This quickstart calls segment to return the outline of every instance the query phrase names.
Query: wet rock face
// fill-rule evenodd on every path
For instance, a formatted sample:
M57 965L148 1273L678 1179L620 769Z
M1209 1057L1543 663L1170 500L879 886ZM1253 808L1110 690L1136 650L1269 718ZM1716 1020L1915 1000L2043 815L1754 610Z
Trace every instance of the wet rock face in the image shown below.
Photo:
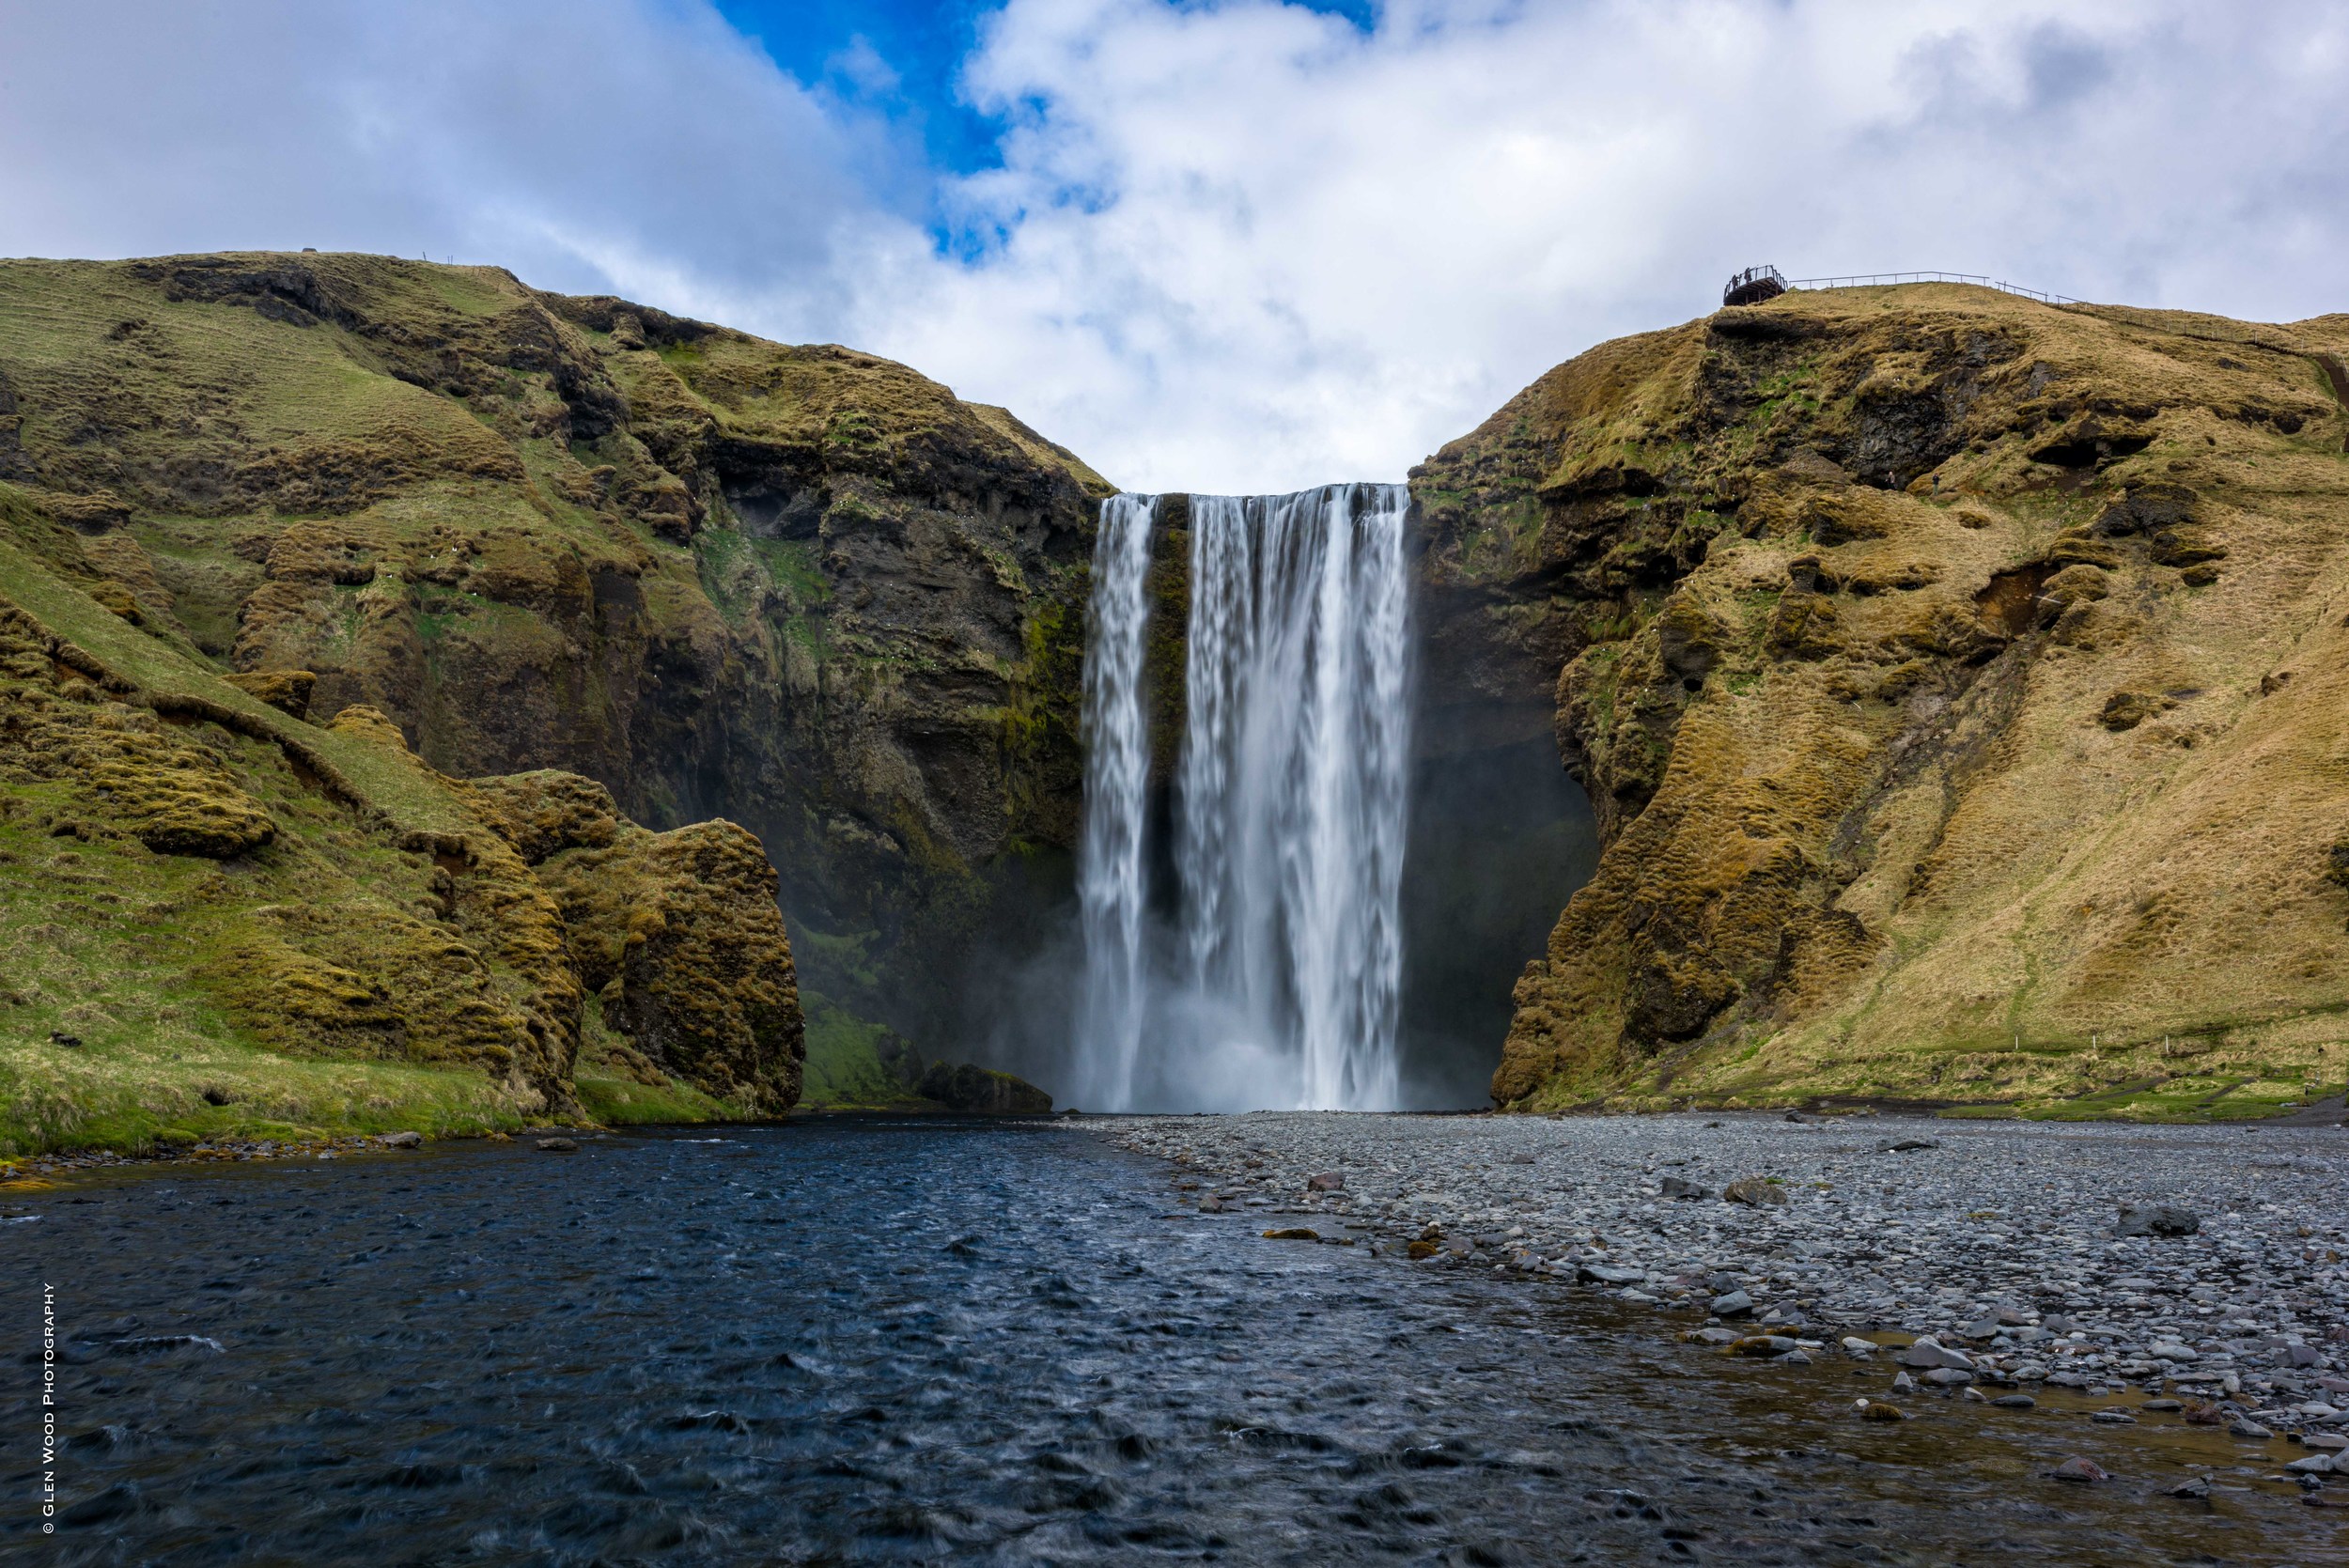
M1428 543L1422 568L1431 707L1502 722L1538 700L1597 818L1604 856L1517 987L1517 1013L1492 1093L1506 1105L1821 1092L1951 1099L2025 1099L2182 1076L2164 1036L2196 1035L2213 1086L2349 1074L2337 1032L2303 1026L2345 1000L2330 952L2349 906L2321 874L2349 797L2317 760L2349 739L2349 722L2313 699L2310 671L2341 669L2349 636L2321 606L2348 583L2349 477L2336 461L2343 416L2317 365L2339 329L2231 327L2204 339L2133 315L2047 308L1980 289L1802 293L1595 349L1557 369L1412 475ZM2290 933L2221 978L2195 962L2249 928ZM2016 1012L2016 953L2033 965Z

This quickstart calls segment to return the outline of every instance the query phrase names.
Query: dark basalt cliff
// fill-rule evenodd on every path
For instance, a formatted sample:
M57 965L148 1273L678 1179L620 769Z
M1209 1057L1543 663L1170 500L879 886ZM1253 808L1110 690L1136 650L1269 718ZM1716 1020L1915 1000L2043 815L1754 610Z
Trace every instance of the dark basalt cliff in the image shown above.
M2171 1113L2256 1114L2344 1078L2349 769L2349 472L2341 398L2349 318L2269 327L2178 313L2044 305L1982 288L1929 286L1798 294L1595 349L1552 372L1413 475L1429 538L1423 572L1433 700L1502 731L1541 712L1596 813L1604 856L1522 979L1494 1097L1511 1106L1880 1095Z
M616 301L545 295L497 270L305 253L0 265L0 473L25 510L70 528L93 594L145 632L299 713L373 707L434 770L461 778L555 767L599 782L625 815L661 829L723 815L755 831L776 865L804 980L828 1001L823 1017L892 1024L952 1052L959 972L979 934L1016 930L1036 893L1061 884L1080 792L1075 712L1091 517L1105 482L1001 410L965 403L904 366L836 347L786 347Z

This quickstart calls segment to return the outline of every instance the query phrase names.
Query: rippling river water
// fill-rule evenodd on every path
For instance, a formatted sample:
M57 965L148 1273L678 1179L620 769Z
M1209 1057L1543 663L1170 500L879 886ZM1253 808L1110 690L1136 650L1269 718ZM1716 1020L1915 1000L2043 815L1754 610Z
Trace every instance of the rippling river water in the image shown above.
M40 1281L54 1286L61 1353L57 1534L39 1534L39 1354L10 1354L0 1553L55 1563L1219 1562L2310 1563L2344 1561L2335 1520L2277 1490L2222 1488L2212 1505L2157 1498L2144 1449L2075 1424L2005 1427L1937 1400L1903 1425L1861 1424L1841 1412L1889 1374L1725 1367L1664 1341L1657 1327L1532 1286L1420 1270L1332 1247L1263 1241L1245 1217L1172 1217L1160 1168L1060 1127L831 1121L707 1135L609 1137L564 1157L488 1142L338 1162L163 1169L8 1199L1 1230L14 1346L38 1345ZM2040 1474L2066 1452L2092 1454L2121 1479L2068 1490Z

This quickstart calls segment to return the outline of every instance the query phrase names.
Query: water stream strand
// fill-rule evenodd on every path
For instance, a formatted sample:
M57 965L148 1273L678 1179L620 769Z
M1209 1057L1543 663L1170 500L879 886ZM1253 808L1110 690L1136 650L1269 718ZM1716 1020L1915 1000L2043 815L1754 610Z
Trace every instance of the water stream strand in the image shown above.
M1142 678L1145 619L1144 585L1155 497L1119 494L1103 503L1097 544L1087 642L1083 668L1084 815L1080 852L1079 896L1086 963L1080 1016L1085 1047L1078 1058L1081 1105L1122 1109L1132 1104L1143 1025L1143 816L1149 758Z

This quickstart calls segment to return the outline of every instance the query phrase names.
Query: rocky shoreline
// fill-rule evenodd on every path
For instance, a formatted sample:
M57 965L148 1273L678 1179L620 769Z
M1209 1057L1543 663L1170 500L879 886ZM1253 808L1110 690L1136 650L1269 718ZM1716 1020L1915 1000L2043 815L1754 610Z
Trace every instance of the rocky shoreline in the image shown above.
M2222 1426L2245 1441L2284 1440L2272 1456L2318 1499L2349 1503L2349 1491L2324 1486L2349 1437L2349 1134L2332 1126L2175 1126L1689 1114L1595 1118L1258 1113L1252 1115L1080 1118L1073 1124L1123 1147L1173 1161L1177 1199L1200 1212L1237 1212L1268 1234L1357 1246L1401 1265L1564 1282L1680 1317L1685 1340L1795 1365L1833 1358L1884 1366L1884 1396L2027 1403L2050 1388L2116 1402L2095 1417L2113 1425L2162 1420Z

